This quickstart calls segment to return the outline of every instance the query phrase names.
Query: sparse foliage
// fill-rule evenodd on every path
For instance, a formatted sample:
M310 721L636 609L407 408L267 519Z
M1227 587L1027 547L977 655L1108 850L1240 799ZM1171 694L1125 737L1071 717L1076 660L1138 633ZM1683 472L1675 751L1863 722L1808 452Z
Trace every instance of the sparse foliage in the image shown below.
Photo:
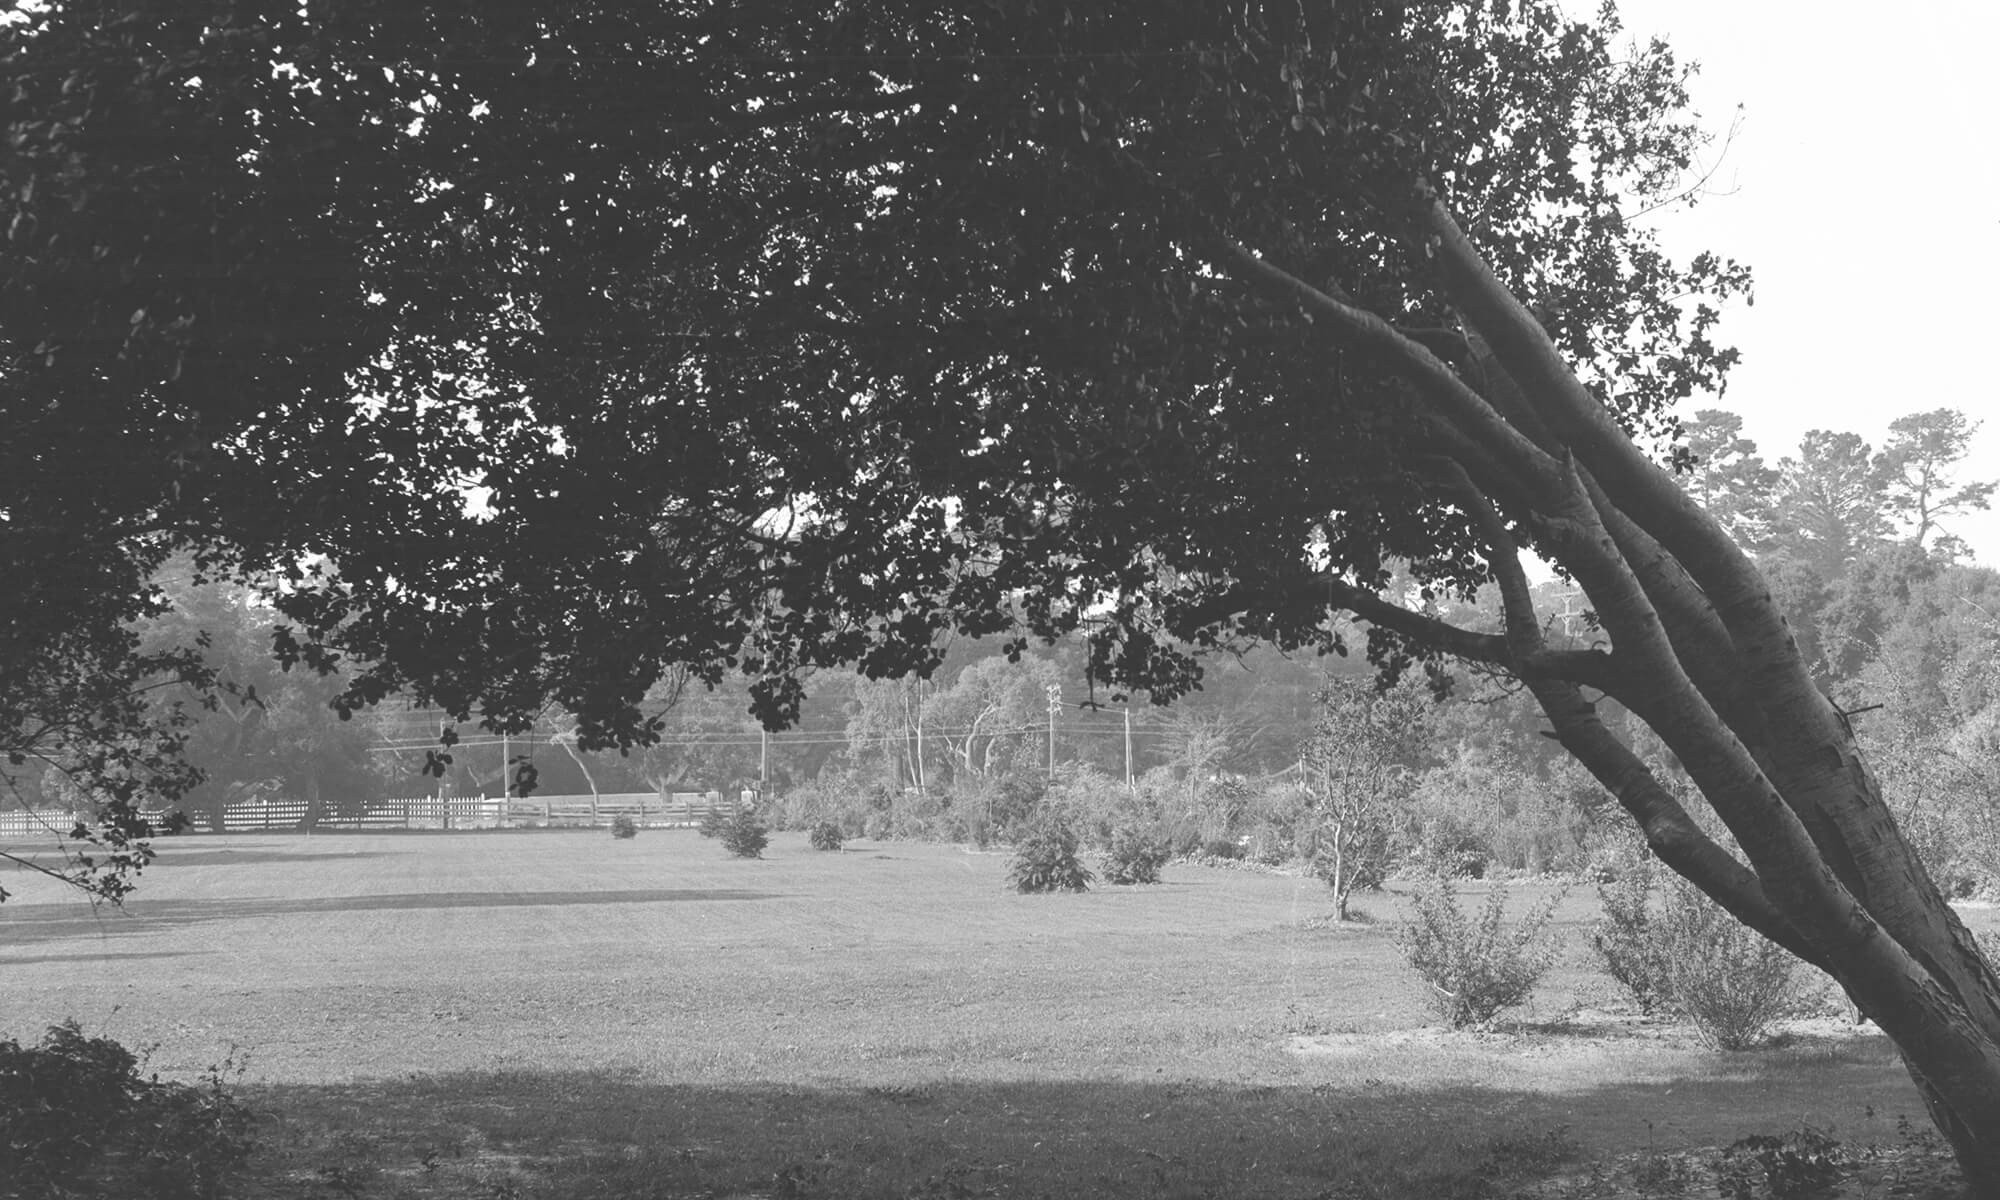
M1798 975L1800 965L1794 956L1735 921L1715 903L1676 877L1661 878L1648 862L1641 862L1598 891L1605 909L1591 940L1608 973L1626 990L1644 1014L1669 1012L1689 1020L1704 1040L1722 1050L1745 1050L1763 1041L1778 1022L1814 1011L1820 1006L1819 992L1808 989ZM1650 902L1656 889L1662 896L1657 912Z
M1603 913L1592 933L1592 946L1609 975L1627 992L1642 1014L1652 1015L1671 1007L1671 979L1667 945L1649 904L1656 878L1648 860L1641 860L1597 888Z
M1301 780L1309 806L1308 855L1314 872L1333 892L1336 919L1345 920L1353 891L1380 887L1389 866L1395 824L1414 786L1418 762L1428 741L1434 702L1418 680L1412 679L1386 691L1357 680L1332 680L1317 698L1320 714L1301 756Z
M1799 961L1788 952L1732 918L1716 904L1679 879L1668 879L1658 928L1666 966L1667 990L1675 1010L1687 1018L1705 1041L1724 1051L1745 1050L1764 1041L1778 1022L1817 1011L1822 1006L1818 989L1808 990L1799 974Z
M1460 904L1452 880L1432 877L1417 888L1410 916L1397 931L1397 942L1409 964L1429 988L1431 1004L1451 1027L1484 1026L1506 1009L1524 1004L1559 954L1559 945L1546 928L1564 893L1554 891L1510 926L1505 915L1507 888L1502 882L1490 884L1477 918L1468 918Z

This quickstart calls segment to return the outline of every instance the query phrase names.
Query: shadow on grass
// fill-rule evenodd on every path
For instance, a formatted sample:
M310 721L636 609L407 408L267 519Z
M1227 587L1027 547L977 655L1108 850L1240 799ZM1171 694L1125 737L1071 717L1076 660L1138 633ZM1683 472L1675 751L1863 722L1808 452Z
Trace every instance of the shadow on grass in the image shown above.
M68 963L122 960L175 958L210 952L205 951L105 951L95 952L85 951L72 954L19 957L0 955L0 966L13 967L42 963Z
M1250 1086L1204 1081L951 1082L919 1079L889 1085L661 1084L588 1073L481 1073L335 1086L264 1086L244 1094L269 1119L248 1195L303 1198L332 1178L373 1197L530 1195L555 1200L757 1194L794 1197L1074 1196L1115 1198L1320 1197L1444 1200L1496 1196L1579 1168L1578 1123L1616 1121L1629 1135L1627 1147L1644 1150L1675 1115L1697 1110L1736 1122L1721 1143L1754 1133L1785 1134L1800 1123L1773 1104L1767 1078L1599 1086L1567 1095L1471 1086L1407 1089L1378 1081Z
M293 851L246 849L198 849L184 841L167 844L155 841L156 858L148 865L148 870L179 867L240 866L282 863L322 863L330 859L345 861L367 858L391 857L389 851L352 851L332 850L322 853L304 853Z
M273 898L134 900L118 908L105 907L82 915L67 907L0 909L0 937L17 944L79 936L126 936L147 934L222 921L349 912L672 903L707 901L757 901L781 898L781 894L740 889L635 889L588 892L453 892L371 894L293 899Z

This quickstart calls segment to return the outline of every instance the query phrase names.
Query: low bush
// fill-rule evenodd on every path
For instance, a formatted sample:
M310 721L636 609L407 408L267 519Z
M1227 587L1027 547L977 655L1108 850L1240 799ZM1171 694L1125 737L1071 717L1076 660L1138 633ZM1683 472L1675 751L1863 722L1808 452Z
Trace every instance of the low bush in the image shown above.
M1511 929L1503 919L1507 887L1497 882L1489 887L1486 900L1476 920L1469 919L1459 904L1452 881L1434 876L1418 888L1412 913L1397 934L1397 943L1411 966L1430 987L1433 1006L1452 1028L1489 1024L1501 1011L1524 1003L1558 956L1558 945L1546 928L1563 893L1559 890L1534 907Z
M637 827L632 817L626 814L618 814L613 819L610 825L612 836L617 839L628 839L636 837Z
M206 1200L226 1194L226 1182L252 1150L251 1114L225 1091L221 1070L213 1067L199 1087L141 1076L137 1056L112 1039L86 1037L73 1021L50 1028L39 1046L25 1047L12 1039L0 1039L0 1197L102 1196L154 1200Z
M1094 876L1078 858L1076 835L1067 825L1056 821L1048 821L1034 828L1017 846L1010 870L1010 883L1021 893L1080 892L1087 890Z
M809 841L813 849L821 851L836 851L841 850L845 839L840 826L831 821L821 821L813 826L809 833Z
M1113 835L1105 853L1104 878L1111 884L1154 884L1160 882L1161 870L1172 854L1166 838L1129 829L1119 829Z
M1655 873L1647 859L1620 872L1611 882L1597 886L1603 914L1592 933L1591 943L1608 974L1625 990L1643 1015L1654 1015L1671 1009L1668 945L1648 906Z
M1849 1157L1839 1141L1818 1130L1806 1126L1785 1136L1755 1135L1737 1141L1722 1152L1717 1171L1719 1192L1732 1200L1747 1200L1767 1196L1775 1200L1798 1200L1825 1195L1838 1180Z
M768 829L751 808L740 808L723 822L718 838L730 855L740 858L759 858L768 844Z
M697 826L699 834L704 838L719 839L724 836L735 816L734 812L711 807L704 813Z
M1223 860L1240 860L1246 855L1245 847L1238 842L1227 838L1211 838L1201 844L1199 852L1206 857Z
M1408 835L1410 864L1424 874L1448 878L1484 879L1490 864L1491 852L1485 840L1459 817L1450 813L1422 820Z
M1808 989L1798 971L1797 958L1740 922L1692 886L1677 878L1668 882L1659 924L1667 964L1667 985L1673 1008L1692 1023L1703 1040L1722 1050L1743 1050L1763 1042L1778 1022L1817 1011L1824 1000L1818 989Z
M1598 889L1606 911L1593 934L1593 945L1608 971L1644 1013L1671 1012L1691 1022L1703 1040L1722 1050L1743 1050L1763 1041L1778 1022L1818 1010L1824 997L1800 978L1796 957L1741 923L1690 884L1676 877L1665 878L1659 911L1650 909L1649 898L1660 871L1648 861Z

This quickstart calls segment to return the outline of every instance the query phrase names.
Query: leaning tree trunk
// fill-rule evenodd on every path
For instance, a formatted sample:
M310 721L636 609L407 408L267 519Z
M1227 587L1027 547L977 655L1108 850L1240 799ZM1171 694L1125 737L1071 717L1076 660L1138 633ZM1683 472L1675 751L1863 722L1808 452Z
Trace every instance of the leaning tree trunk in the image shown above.
M1503 667L1530 686L1561 742L1627 809L1660 859L1751 926L1827 973L1892 1040L1974 1190L2000 1197L2000 981L1895 825L1846 717L1814 684L1780 608L1756 566L1666 472L1645 456L1565 364L1542 327L1496 276L1442 204L1424 188L1411 213L1417 236L1465 330L1451 365L1389 321L1232 243L1216 257L1221 267L1304 308L1319 328L1397 370L1428 407L1429 464L1445 497L1472 520L1503 598L1503 632L1462 630L1334 578L1316 577L1298 587L1298 602L1333 603L1434 649ZM1583 586L1610 645L1581 651L1547 644L1521 564L1519 531ZM1644 760L1601 718L1590 691L1615 699L1658 733L1735 839L1742 857L1707 836Z

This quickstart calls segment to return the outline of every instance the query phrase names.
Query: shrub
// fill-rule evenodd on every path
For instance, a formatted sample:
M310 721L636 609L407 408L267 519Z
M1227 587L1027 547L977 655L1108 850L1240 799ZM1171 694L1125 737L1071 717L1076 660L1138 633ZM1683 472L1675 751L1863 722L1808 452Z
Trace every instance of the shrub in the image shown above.
M1450 878L1484 879L1490 863L1489 849L1479 834L1455 814L1447 813L1420 821L1412 835L1411 858L1414 866L1426 874Z
M1839 1142L1821 1131L1804 1127L1783 1137L1756 1134L1738 1141L1723 1151L1717 1170L1719 1191L1732 1200L1747 1200L1767 1195L1775 1200L1796 1200L1825 1195L1838 1180L1847 1156Z
M809 834L809 841L813 849L823 851L837 851L843 848L844 836L841 828L833 822L823 820L812 827Z
M1086 891L1094 876L1077 857L1077 837L1067 825L1057 821L1048 821L1033 830L1018 844L1010 871L1010 881L1018 892L1039 893L1062 891L1077 892Z
M1655 875L1648 859L1620 871L1614 881L1597 887L1603 913L1590 939L1608 974L1628 993L1642 1014L1650 1016L1671 1008L1668 947L1647 906Z
M1238 842L1227 838L1211 838L1202 844L1200 851L1206 857L1224 860L1240 860L1246 855L1245 847Z
M704 813L697 826L699 834L704 838L719 839L724 836L735 814L712 806Z
M1129 829L1120 829L1113 834L1110 846L1106 852L1104 875L1107 882L1114 884L1154 884L1160 881L1161 871L1170 856L1170 848L1165 838Z
M1815 1011L1822 1001L1818 993L1808 994L1799 977L1797 958L1734 918L1691 885L1675 878L1667 884L1659 925L1668 967L1667 985L1673 1008L1693 1023L1703 1040L1722 1050L1742 1050L1760 1043L1778 1022Z
M637 827L631 816L621 813L613 817L610 828L612 835L615 839L628 839L636 837Z
M1451 880L1435 876L1419 887L1411 917L1398 932L1397 943L1411 966L1431 988L1433 1005L1452 1028L1489 1024L1502 1010L1522 1004L1557 957L1558 947L1545 929L1563 895L1559 890L1531 909L1511 931L1504 923L1505 884L1492 884L1477 921L1469 920L1459 905Z
M1657 871L1649 862L1626 872L1616 883L1598 889L1606 910L1592 941L1609 974L1627 990L1643 1013L1672 1012L1690 1021L1704 1041L1724 1050L1741 1050L1762 1042L1777 1022L1816 1010L1821 997L1807 991L1798 974L1794 956L1741 923L1690 884L1676 877L1667 879L1659 913L1649 910L1648 900Z
M737 858L759 858L768 844L768 829L750 808L739 809L724 822L718 836L728 853Z
M212 1068L200 1087L141 1077L137 1057L112 1039L85 1037L74 1021L51 1027L38 1047L25 1048L12 1039L0 1039L0 1189L7 1196L105 1195L161 1200L221 1197L227 1179L251 1152L250 1113L224 1090L220 1068Z

